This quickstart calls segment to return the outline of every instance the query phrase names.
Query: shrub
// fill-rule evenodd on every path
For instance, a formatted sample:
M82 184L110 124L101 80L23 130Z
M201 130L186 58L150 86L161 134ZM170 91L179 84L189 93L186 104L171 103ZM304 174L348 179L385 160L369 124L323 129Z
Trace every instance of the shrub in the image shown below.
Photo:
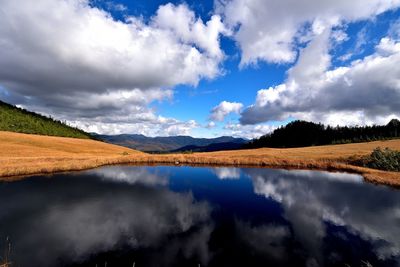
M372 152L367 161L367 167L384 170L389 171L400 171L400 151L398 151L392 150L388 148L382 149L378 147Z

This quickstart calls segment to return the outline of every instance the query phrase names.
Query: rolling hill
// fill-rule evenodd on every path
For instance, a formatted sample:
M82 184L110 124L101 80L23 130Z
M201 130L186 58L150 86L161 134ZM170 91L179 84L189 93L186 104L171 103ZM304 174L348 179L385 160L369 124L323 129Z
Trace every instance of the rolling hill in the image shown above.
M143 135L131 134L124 134L120 135L93 135L97 138L103 141L114 144L146 152L181 152L191 150L199 151L216 151L214 150L201 150L201 146L207 149L207 146L214 144L221 144L219 150L224 150L223 144L227 144L226 148L232 147L232 144L238 144L236 150L248 141L244 139L225 136L214 138L196 138L188 136L155 137L147 137Z
M71 127L60 121L55 120L51 118L8 104L4 102L0 101L0 131L6 131L23 133L65 137L69 137L87 139L91 139L91 135L77 128Z
M53 136L49 136L0 131L0 176L13 176L34 174L41 173L51 173L61 171L81 170L100 166L110 164L126 163L129 156L136 157L144 153L126 148L90 139L73 138Z

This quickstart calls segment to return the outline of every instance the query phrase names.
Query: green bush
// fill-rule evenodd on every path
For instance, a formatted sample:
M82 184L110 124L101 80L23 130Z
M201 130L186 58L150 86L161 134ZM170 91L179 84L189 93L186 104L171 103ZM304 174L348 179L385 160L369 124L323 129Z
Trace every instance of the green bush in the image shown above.
M367 163L367 167L384 170L389 171L400 171L400 151L398 151L392 150L388 148L382 149L378 147L371 154L368 159Z

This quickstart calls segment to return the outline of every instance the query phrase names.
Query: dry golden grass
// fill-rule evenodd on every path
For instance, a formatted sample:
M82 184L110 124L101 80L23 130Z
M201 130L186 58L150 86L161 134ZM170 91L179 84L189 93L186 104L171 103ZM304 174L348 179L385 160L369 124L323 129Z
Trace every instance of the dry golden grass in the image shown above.
M128 154L143 154L141 152L118 146L92 140L34 135L9 132L0 132L0 177L44 173L50 173L59 171L80 170L99 166L109 164L123 163Z
M400 151L400 140L381 141L366 143L336 145L286 149L273 149L267 148L247 150L225 151L206 153L180 154L152 155L122 147L91 140L31 135L7 132L0 132L0 177L9 180L16 176L64 171L81 170L111 164L175 164L200 165L249 166L331 170L332 171L344 171L362 174L368 181L396 186L400 186L400 173L375 170L349 165L349 158L361 157L369 154L377 147L387 147Z

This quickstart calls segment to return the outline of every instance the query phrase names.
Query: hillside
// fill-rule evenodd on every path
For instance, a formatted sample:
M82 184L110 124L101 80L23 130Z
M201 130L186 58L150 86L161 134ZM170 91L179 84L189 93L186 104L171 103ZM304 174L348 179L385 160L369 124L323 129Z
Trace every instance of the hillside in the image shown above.
M32 112L19 108L1 101L0 102L0 131L6 131L33 134L38 134L52 136L70 137L88 139L92 137L89 134L79 129L71 127L61 122L45 116Z
M306 121L294 121L283 127L277 129L271 133L263 136L250 142L246 147L249 148L259 148L263 147L278 148L287 148L313 146L336 144L357 143L400 138L400 120L393 119L386 125L343 127L333 127Z
M26 134L0 131L0 176L9 176L40 173L50 173L58 171L77 170L90 168L107 164L126 163L121 161L129 155L137 155L142 153L126 148L93 140L73 138L46 136L31 134Z
M225 143L230 143L243 144L247 142L247 140L241 138L237 138L225 136L216 138L196 138L188 136L181 136L159 137L147 137L143 135L131 134L133 135L125 134L120 135L94 135L99 139L109 143L115 144L146 152L161 152L182 151L191 150L187 149L182 150L181 148L187 147L189 146L198 148L208 146L212 144Z

